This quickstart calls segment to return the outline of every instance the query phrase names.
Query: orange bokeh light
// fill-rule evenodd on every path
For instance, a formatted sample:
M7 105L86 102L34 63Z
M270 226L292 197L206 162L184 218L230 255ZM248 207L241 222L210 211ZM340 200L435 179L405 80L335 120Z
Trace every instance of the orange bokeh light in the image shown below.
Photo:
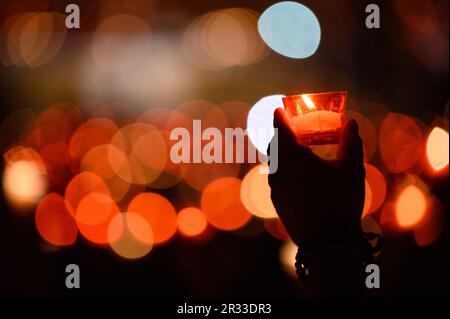
M415 185L408 185L401 191L397 198L395 205L395 212L397 223L400 227L405 228L410 228L414 226L420 222L424 216L427 208L427 199L425 195L421 189Z
M201 199L201 209L205 214L210 224L219 229L224 230L234 230L243 226L251 219L251 215L244 206L241 201L240 193L241 185L241 179L230 177L225 177L216 180L209 184L203 191Z
M385 179L382 173L374 166L365 162L366 176L366 181L369 186L371 198L370 200L370 204L365 212L367 214L373 213L379 209L383 203L386 197L387 191L387 187Z
M176 211L171 202L161 195L154 193L140 193L133 198L128 206L128 212L136 214L142 217L150 226L153 232L153 240L155 244L160 244L167 241L176 233L177 227L177 216ZM139 239L145 242L145 237L141 238L138 234L133 234Z
M72 215L75 217L78 206L81 200L88 194L92 192L102 193L106 195L111 196L110 190L109 189L101 177L96 174L89 172L83 172L75 176L74 176L67 186L65 192L65 201L67 209L70 213Z
M76 241L77 235L77 226L74 219L70 215L65 207L64 198L58 194L54 193L49 193L41 200L35 211L35 219L36 227L41 237L53 245L62 246L71 245Z
M396 113L389 113L384 119L380 129L379 140L381 156L385 164L390 171L394 173L400 173L406 171L417 163L422 155L422 143L423 137L420 129L413 119L404 115Z
M274 218L278 217L277 213L271 200L271 191L268 182L268 173L261 173L260 170L268 170L268 163L263 163L252 168L243 179L241 186L241 198L242 202L246 208L248 210L254 215L261 218Z
M435 242L440 236L445 227L446 223L446 218L444 210L438 198L433 196L428 199L428 208L425 216L419 226L414 229L414 235L416 242L419 246L424 246L429 245Z
M108 144L104 144L95 147L88 151L83 158L80 164L80 171L85 171L94 173L103 179L111 192L112 198L117 201L120 201L126 194L130 188L130 184L115 173L111 164L111 160L114 160L117 166L121 162L122 172L123 173L129 172L128 176L131 176L131 172L129 168L129 164L124 153L112 145Z
M70 156L76 160L80 161L87 152L96 146L109 143L114 135L118 130L117 125L109 119L103 118L94 118L80 125L73 134L69 144Z
M46 167L39 154L31 148L25 148L21 146L17 146L7 151L4 155L5 167L2 178L3 190L7 200L15 209L26 211L30 208L38 203L47 190L48 186L48 179Z
M141 215L130 212L115 214L108 227L108 237L112 250L121 257L128 259L134 259L141 258L148 254L153 249L153 234L151 226L148 223Z
M345 113L346 119L353 119L357 121L359 128L359 133L363 142L364 152L364 157L366 161L370 160L376 152L377 148L378 141L377 132L375 127L371 120L361 113L354 111L350 110Z
M116 204L111 197L103 193L93 192L86 195L80 202L76 211L76 221L81 234L90 241L97 244L107 244L118 239L119 238L108 238L108 228L111 221L115 215L120 213Z
M182 234L190 237L199 235L204 232L207 226L207 220L204 213L199 209L195 207L188 207L181 210L178 215L177 220L179 229Z
M269 234L273 236L275 238L281 240L287 240L291 238L287 232L287 231L279 218L273 218L271 219L265 219L264 221L264 225Z
M431 132L428 137L426 147L426 153L428 162L434 171L437 172L442 170L449 165L449 136L448 132L443 129L439 127L435 127Z
M123 166L123 161L117 161L117 158L110 157L110 163L115 173L124 180L133 184L146 184L150 183L158 178L165 166L168 159L168 151L166 142L162 134L151 125L143 123L132 123L121 128L112 138L111 144L125 155L128 165ZM151 151L148 150L151 144Z

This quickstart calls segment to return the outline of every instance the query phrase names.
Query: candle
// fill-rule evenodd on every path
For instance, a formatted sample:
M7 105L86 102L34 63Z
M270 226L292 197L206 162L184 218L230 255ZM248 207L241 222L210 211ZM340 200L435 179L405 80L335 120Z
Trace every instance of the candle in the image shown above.
M339 144L339 133L343 123L347 92L330 92L328 93L305 94L289 96L283 98L283 103L297 133L300 134L304 143L309 146L329 144Z

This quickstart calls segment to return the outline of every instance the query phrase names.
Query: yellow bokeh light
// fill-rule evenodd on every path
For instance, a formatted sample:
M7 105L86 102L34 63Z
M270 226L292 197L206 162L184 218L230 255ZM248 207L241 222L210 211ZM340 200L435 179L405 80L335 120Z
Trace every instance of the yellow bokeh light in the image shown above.
M277 218L278 216L272 202L270 197L271 191L268 182L268 174L264 173L260 173L260 170L266 170L269 168L266 162L251 169L244 178L241 187L241 200L245 207L254 215L261 218Z
M448 132L443 129L439 127L435 127L431 132L427 140L426 149L426 153L428 161L434 171L439 171L448 166L449 162L449 136Z
M46 193L47 187L47 180L45 172L41 169L32 161L18 161L9 163L5 169L3 176L3 187L5 195L11 205L18 209L27 209L38 203L41 197Z

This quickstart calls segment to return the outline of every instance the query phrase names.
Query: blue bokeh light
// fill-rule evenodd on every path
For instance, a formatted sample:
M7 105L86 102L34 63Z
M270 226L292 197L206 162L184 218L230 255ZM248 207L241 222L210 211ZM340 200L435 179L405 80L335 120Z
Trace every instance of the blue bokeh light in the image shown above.
M265 42L271 49L280 54L291 58L302 59L309 57L315 53L319 45L321 37L321 31L319 21L312 11L307 7L299 3L290 1L285 1L273 5L266 9L260 17L258 23L258 30L260 35Z

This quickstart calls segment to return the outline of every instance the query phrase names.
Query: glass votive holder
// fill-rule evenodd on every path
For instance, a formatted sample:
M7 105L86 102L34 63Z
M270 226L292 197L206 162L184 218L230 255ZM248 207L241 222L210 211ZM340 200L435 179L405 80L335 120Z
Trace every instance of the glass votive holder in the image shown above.
M331 144L339 144L339 139L340 131L343 125L344 121L346 102L348 93L345 91L336 92L316 93L287 96L283 98L283 103L289 117L295 129L296 133L300 135L304 143L308 146Z

